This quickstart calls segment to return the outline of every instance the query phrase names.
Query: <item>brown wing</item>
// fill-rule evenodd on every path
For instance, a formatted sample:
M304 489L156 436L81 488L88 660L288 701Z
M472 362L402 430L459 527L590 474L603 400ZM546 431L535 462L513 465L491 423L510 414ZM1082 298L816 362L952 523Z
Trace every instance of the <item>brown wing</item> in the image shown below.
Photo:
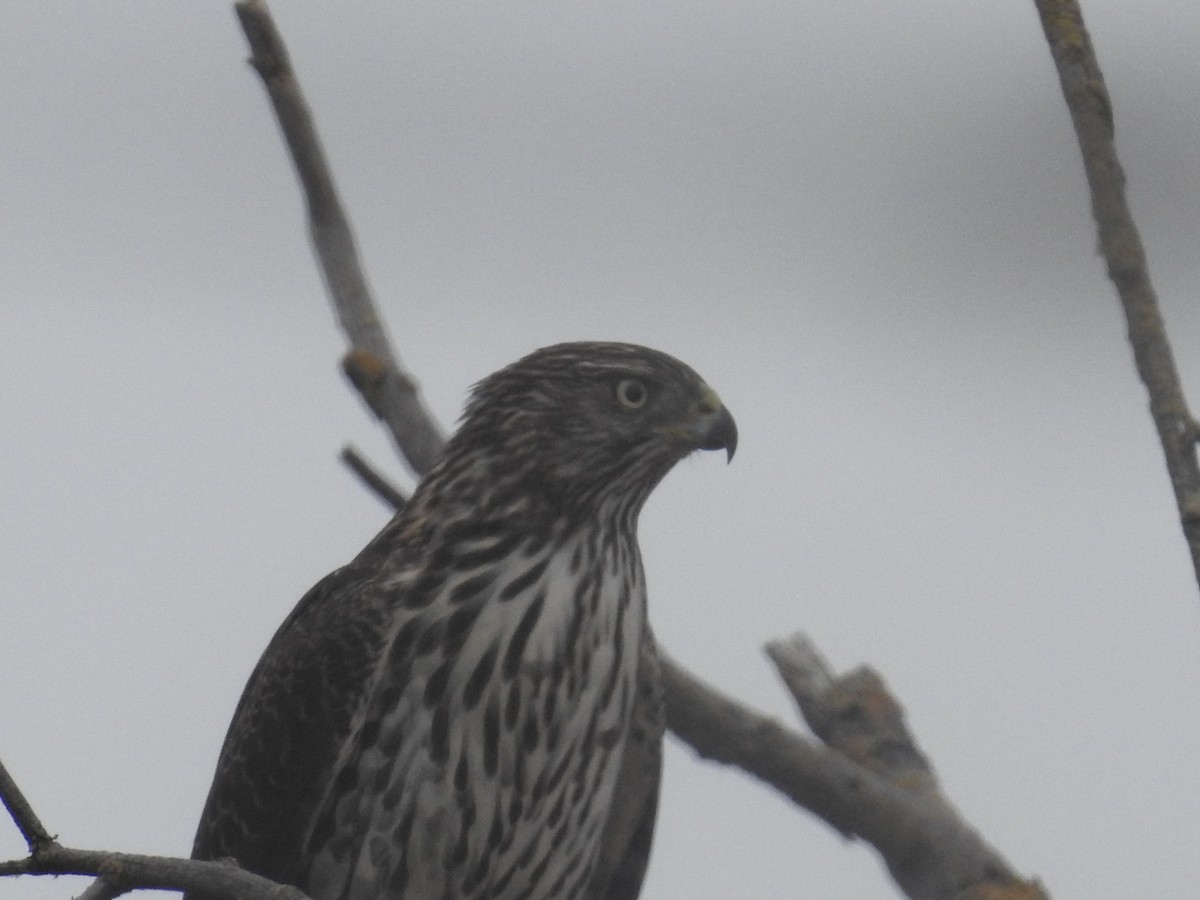
M648 625L643 638L637 678L638 689L632 714L630 735L623 757L613 798L613 808L603 833L600 857L589 900L635 900L639 896L649 858L657 809L662 766L662 741L665 728L665 717L656 643Z
M385 629L385 608L369 580L380 564L366 551L352 563L330 574L310 590L280 627L250 677L230 725L194 842L193 859L235 858L242 867L279 882L295 883L302 861L300 857L314 815L379 654Z

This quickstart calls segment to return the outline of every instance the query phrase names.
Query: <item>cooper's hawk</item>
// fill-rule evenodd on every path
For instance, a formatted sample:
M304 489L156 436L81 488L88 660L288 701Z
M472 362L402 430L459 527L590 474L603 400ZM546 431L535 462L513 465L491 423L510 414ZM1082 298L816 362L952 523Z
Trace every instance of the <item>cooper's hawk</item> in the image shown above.
M231 724L195 841L194 858L234 857L243 867L304 890L317 900L457 900L461 898L573 900L637 897L655 816L663 725L654 646L646 622L645 584L636 536L636 517L651 491L674 464L695 449L736 449L736 426L716 395L688 366L662 353L626 343L571 343L541 349L477 384L457 432L408 504L352 562L318 582L280 627L249 680Z

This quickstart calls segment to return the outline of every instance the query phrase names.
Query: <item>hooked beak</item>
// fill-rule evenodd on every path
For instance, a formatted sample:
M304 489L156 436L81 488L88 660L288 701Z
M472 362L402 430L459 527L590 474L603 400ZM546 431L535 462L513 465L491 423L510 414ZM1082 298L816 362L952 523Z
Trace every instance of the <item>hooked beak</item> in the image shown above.
M701 402L700 410L703 415L699 429L698 448L706 450L726 449L727 462L731 461L737 447L738 433L735 421L714 391L708 388Z

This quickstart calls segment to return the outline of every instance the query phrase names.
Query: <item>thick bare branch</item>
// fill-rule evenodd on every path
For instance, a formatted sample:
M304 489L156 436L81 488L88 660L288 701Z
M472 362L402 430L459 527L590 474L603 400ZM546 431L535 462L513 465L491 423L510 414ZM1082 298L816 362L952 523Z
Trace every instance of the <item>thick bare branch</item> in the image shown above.
M1161 443L1182 526L1198 581L1200 577L1200 468L1197 463L1196 442L1200 430L1188 409L1151 281L1143 246L1126 198L1124 174L1115 149L1112 105L1077 0L1035 0L1081 149L1101 249L1124 311L1137 370L1149 394L1151 412Z
M668 722L672 731L705 758L743 769L814 813L845 835L860 837L876 848L894 879L907 896L919 900L944 900L948 898L1046 898L1041 885L1019 879L1002 857L949 807L923 791L908 791L838 752L813 743L773 720L720 693L666 657L663 666Z
M310 235L326 285L352 351L370 356L377 371L369 391L359 388L372 411L383 420L402 455L416 473L424 473L438 458L444 435L424 405L414 380L401 369L369 291L348 218L345 214L311 116L292 69L287 50L264 3L248 0L234 5L252 52L250 61L265 85L307 201Z

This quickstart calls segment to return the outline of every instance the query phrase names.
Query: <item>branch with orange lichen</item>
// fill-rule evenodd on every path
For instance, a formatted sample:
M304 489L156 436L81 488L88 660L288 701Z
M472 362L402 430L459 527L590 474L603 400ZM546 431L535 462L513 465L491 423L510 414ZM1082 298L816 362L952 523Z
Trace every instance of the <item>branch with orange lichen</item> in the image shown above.
M310 236L326 286L351 349L349 356L357 358L360 366L374 368L368 388L359 391L374 414L384 422L399 451L415 472L424 472L436 459L445 438L424 403L414 380L403 373L370 294L351 227L343 208L309 109L298 84L286 48L264 3L235 3L235 9L252 53L250 61L266 88L306 199Z

